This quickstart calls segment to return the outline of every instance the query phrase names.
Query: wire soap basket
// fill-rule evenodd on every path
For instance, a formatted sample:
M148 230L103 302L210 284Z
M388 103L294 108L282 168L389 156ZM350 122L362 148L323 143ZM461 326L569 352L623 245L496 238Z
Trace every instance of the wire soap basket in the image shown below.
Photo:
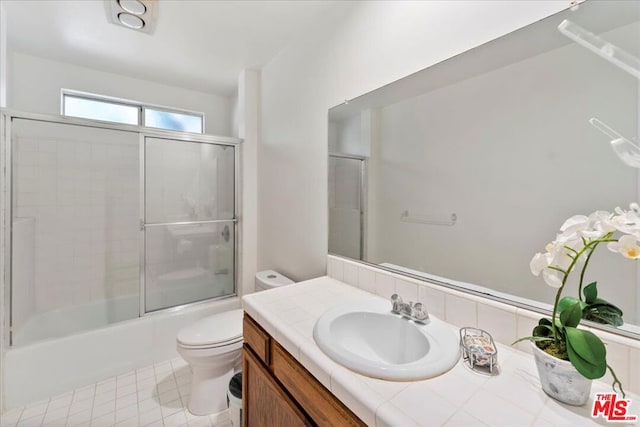
M488 375L499 375L499 369L497 359L497 348L490 334L484 330L471 327L464 327L459 330L460 338L460 345L462 349L463 356L463 360L468 367L474 371Z

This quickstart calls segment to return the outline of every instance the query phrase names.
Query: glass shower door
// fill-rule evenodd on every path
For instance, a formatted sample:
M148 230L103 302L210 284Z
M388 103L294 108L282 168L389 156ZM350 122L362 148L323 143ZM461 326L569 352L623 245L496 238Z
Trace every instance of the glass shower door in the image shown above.
M61 337L139 316L139 248L138 225L140 199L139 180L139 138L138 133L38 120L14 118L11 123L12 165L11 312L12 345L20 346L46 339Z
M143 219L144 249L144 313L198 301L235 294L235 147L225 145L146 137L144 143L144 215Z

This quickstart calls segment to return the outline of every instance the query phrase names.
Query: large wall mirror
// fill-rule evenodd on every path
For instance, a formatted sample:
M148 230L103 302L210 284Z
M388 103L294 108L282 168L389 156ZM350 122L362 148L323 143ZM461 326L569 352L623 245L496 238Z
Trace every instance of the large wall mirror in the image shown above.
M624 164L612 148L611 139L593 124L602 124L639 143L640 77L633 74L640 56L640 1L589 1L452 58L329 110L329 252L451 286L541 309L549 309L556 291L530 272L529 261L551 241L569 216L625 207L639 199L639 170ZM587 271L588 281L597 280L600 295L623 309L625 324L617 328L625 333L640 333L640 290L638 261L625 259L601 246L594 255Z

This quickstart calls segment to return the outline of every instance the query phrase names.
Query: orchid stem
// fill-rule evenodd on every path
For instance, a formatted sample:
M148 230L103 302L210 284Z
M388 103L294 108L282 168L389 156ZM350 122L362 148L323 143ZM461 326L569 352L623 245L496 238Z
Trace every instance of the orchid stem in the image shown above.
M579 294L580 300L582 300L581 295L583 275L590 256L597 245L604 242L616 242L616 239L610 239L614 232L611 232L598 239L593 240L584 245L584 246L581 250L576 252L575 256L571 258L572 260L566 271L554 266L550 266L547 268L562 272L563 276L561 284L556 294L553 309L551 326L555 344L559 342L558 330L556 326L557 310L560 298L570 273L579 259L586 251L590 251L582 271L580 278L580 285Z
M616 390L617 392L616 387L617 386L622 394L623 398L626 398L626 393L625 393L621 383L617 377L614 370L613 369L609 364L607 364L607 368L608 368L613 378L612 387L615 392Z

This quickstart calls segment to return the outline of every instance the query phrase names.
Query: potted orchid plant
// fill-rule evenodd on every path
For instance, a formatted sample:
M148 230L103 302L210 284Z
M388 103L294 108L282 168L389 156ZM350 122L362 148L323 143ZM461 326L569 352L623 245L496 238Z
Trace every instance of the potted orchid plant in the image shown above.
M603 244L611 251L630 259L640 259L640 206L634 202L627 211L616 207L614 213L597 211L588 216L578 215L569 218L562 226L554 241L548 244L544 253L536 253L530 263L531 272L537 276L541 275L547 284L557 289L551 318L542 318L534 328L532 335L516 341L528 340L533 342L534 354L543 390L557 400L574 405L584 405L589 397L591 380L601 378L609 368L613 378L613 389L624 394L621 384L611 366L607 365L605 344L591 331L577 328L583 318L617 326L622 324L622 311L614 305L598 297L596 281L584 286L586 268L597 247ZM579 276L577 297L561 296L573 271L579 271Z

